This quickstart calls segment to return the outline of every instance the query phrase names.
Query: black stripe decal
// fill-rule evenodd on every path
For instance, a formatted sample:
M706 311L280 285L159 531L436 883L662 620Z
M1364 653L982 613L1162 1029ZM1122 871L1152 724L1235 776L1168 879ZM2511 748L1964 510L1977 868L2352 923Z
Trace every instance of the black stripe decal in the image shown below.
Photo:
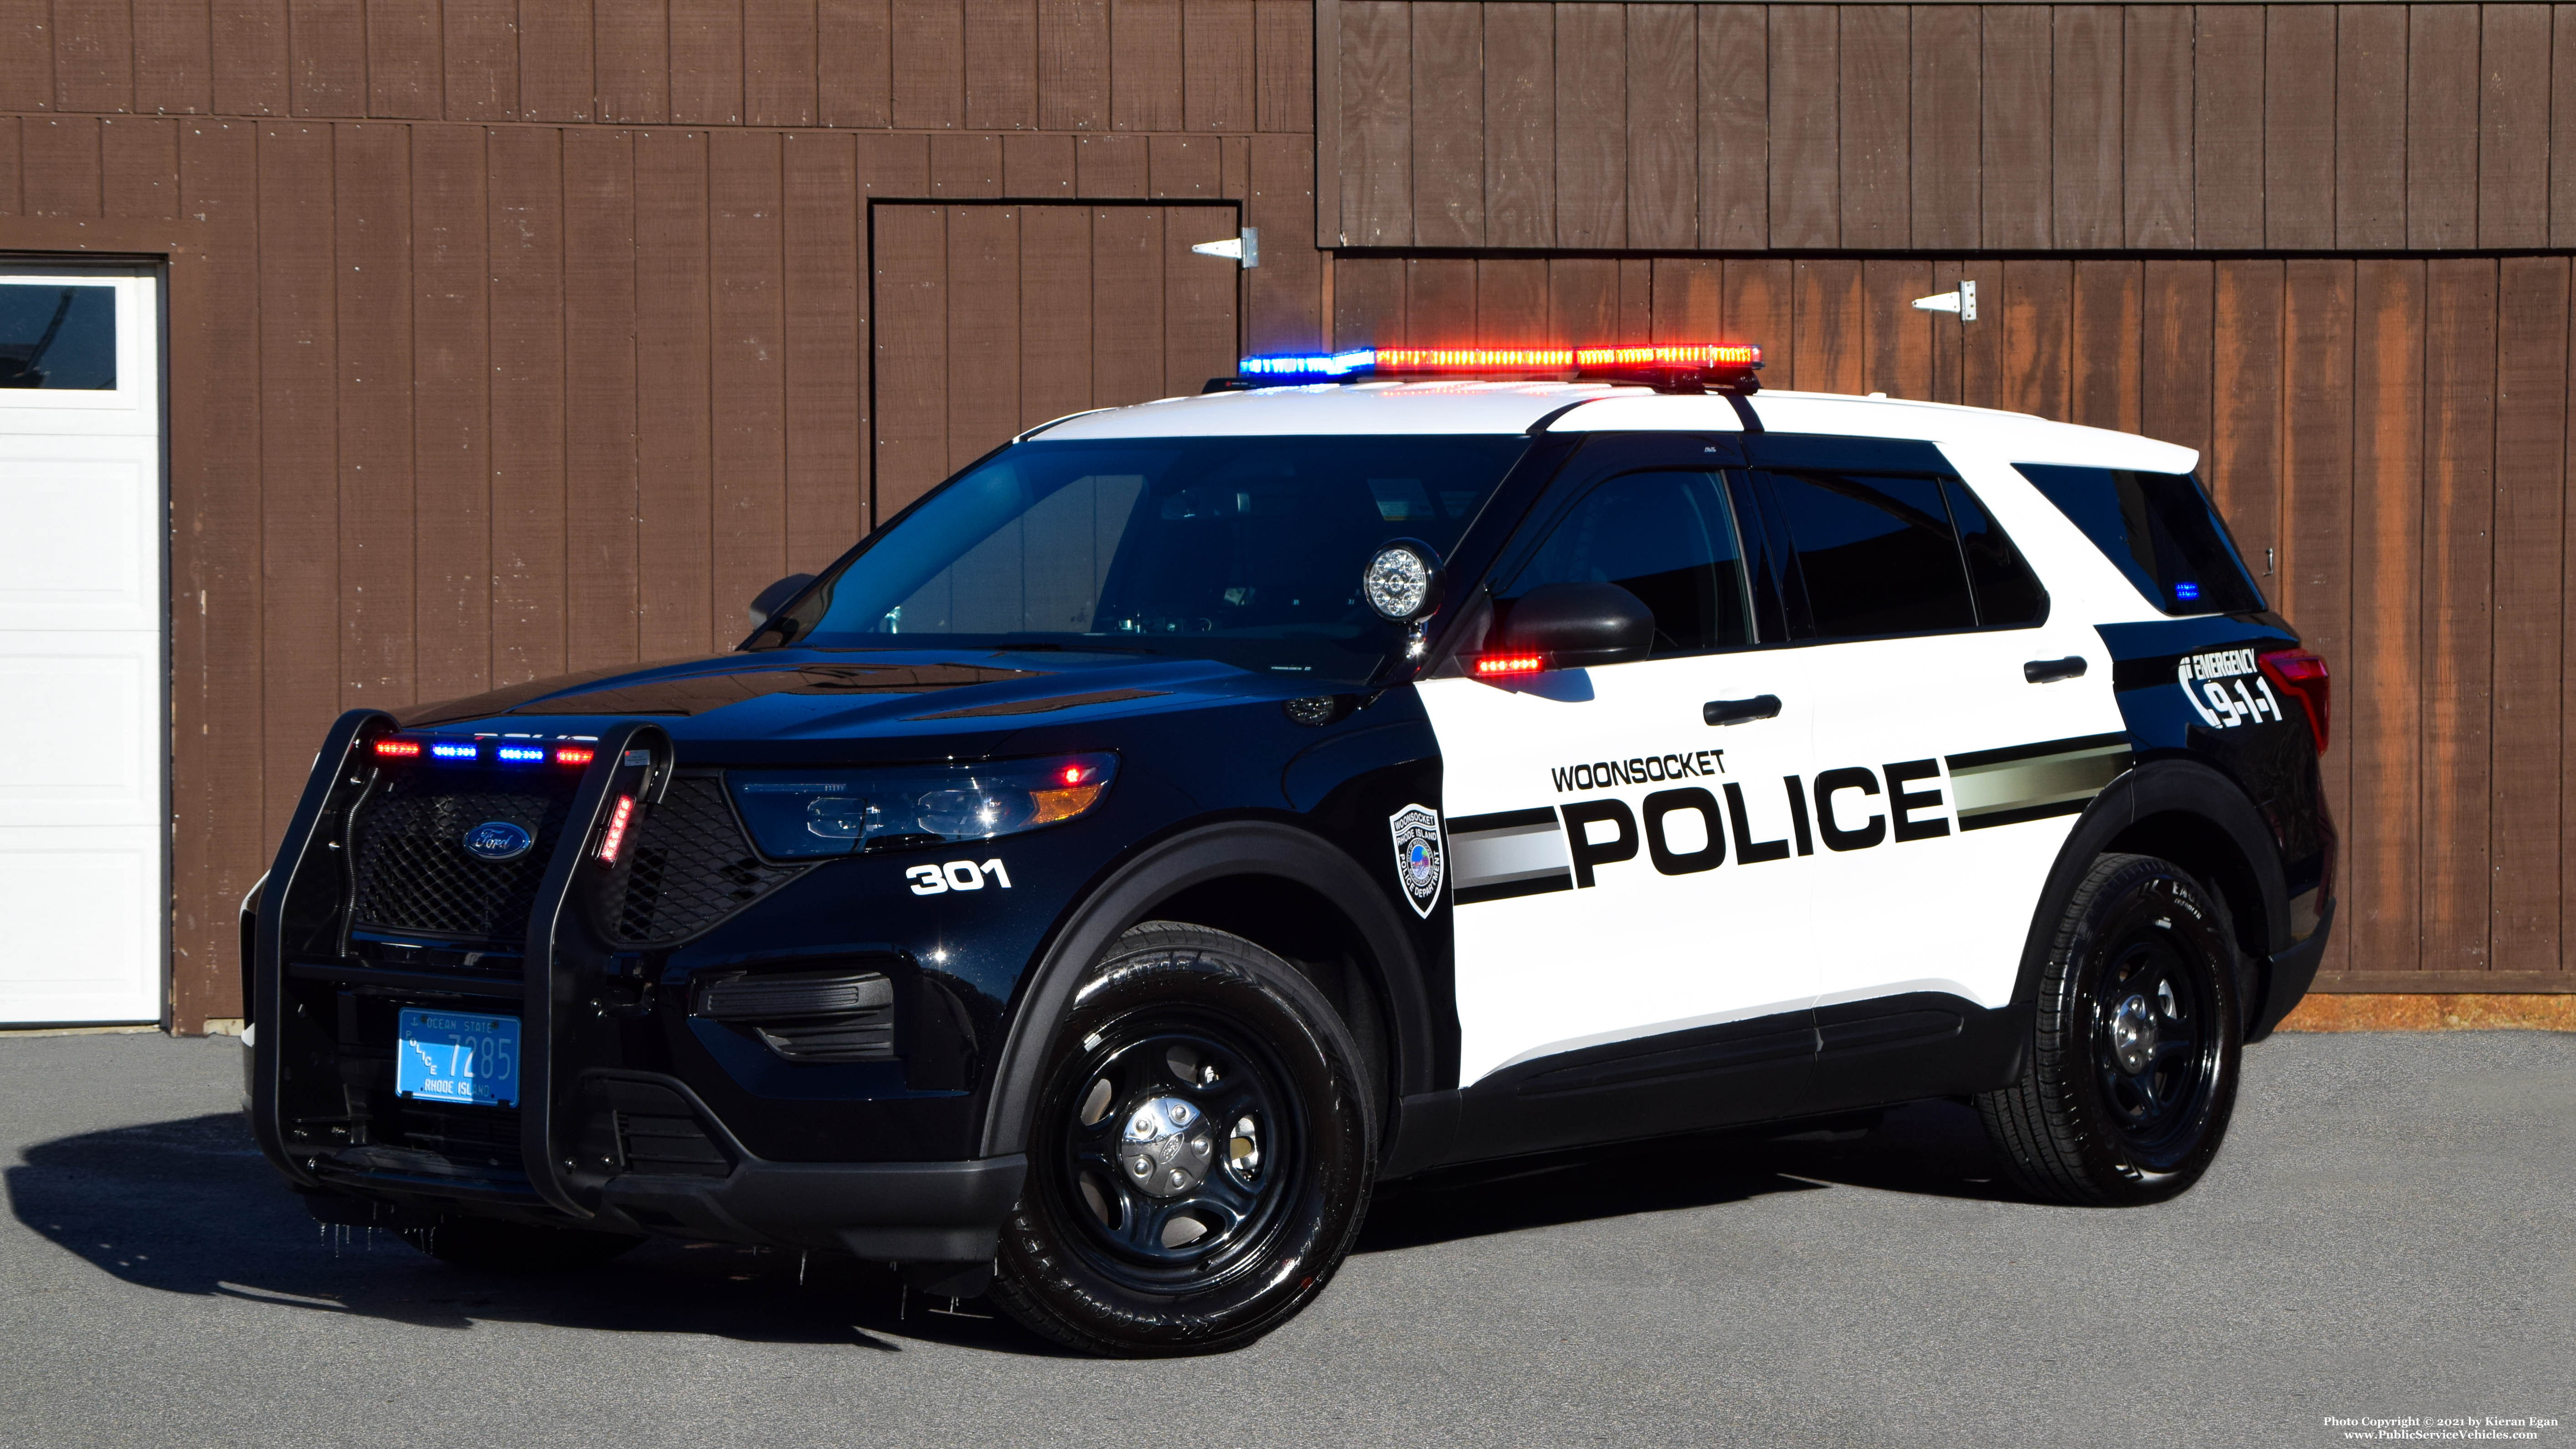
M2100 749L2129 744L2129 735L2113 733L1946 756L1946 767L1953 772L1982 766L2005 763L2059 754Z
M1463 817L1452 817L1446 824L1451 835L1502 830L1540 825L1554 825L1557 821L1556 811L1550 807L1535 808Z
M1572 873L1568 870L1547 875L1487 885L1457 887L1453 894L1454 904L1466 905L1572 889Z
M2079 814L2089 807L2093 797L2031 806L1998 810L1971 816L1963 815L1958 818L1958 827L1962 832L2059 816Z

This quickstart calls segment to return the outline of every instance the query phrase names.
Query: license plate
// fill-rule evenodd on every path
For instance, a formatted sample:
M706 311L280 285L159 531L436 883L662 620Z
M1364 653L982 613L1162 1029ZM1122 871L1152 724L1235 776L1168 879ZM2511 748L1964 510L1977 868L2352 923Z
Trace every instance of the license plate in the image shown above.
M520 1021L517 1017L405 1008L398 1013L396 1089L400 1095L421 1100L480 1105L515 1106L519 1098Z

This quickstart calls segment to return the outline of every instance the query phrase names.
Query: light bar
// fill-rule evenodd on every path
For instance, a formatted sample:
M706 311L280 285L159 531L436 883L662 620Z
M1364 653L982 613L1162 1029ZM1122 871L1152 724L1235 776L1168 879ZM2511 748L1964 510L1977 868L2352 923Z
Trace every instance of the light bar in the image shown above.
M1303 354L1241 358L1238 372L1245 380L1328 381L1375 374L1575 374L1630 380L1662 378L1675 383L1725 382L1750 387L1749 373L1761 366L1761 347L1749 344L1675 344L1518 348L1449 348L1399 347L1355 349L1334 354ZM1707 374L1734 374L1738 376L1710 378Z
M478 757L479 750L477 744L462 742L435 742L430 747L430 752L435 758L451 760L472 760Z
M498 747L496 754L501 761L509 763L527 763L542 762L548 758L549 751L542 747L504 744Z
M380 758L410 758L420 756L422 747L417 741L386 738L375 741L372 747L373 754Z
M1379 369L1391 371L1560 371L1577 365L1578 351L1570 348L1524 349L1431 349L1380 349L1377 355Z
M1281 377L1336 378L1374 370L1379 354L1373 349L1362 348L1331 355L1290 355L1274 357L1245 357L1239 363L1239 372L1245 377Z
M584 746L560 746L555 751L556 763L567 766L587 766L595 757L595 752L592 748Z

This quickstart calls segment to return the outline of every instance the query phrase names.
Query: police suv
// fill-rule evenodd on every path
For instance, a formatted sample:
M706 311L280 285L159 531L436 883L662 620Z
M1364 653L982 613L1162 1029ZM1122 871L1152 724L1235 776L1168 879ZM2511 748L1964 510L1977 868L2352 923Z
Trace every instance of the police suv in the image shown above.
M2308 989L2331 922L2335 836L2319 787L2330 714L2326 668L2264 600L2178 446L1992 411L1755 389L1751 348L1699 347L1253 359L1202 395L1067 417L989 453L813 576L781 580L752 605L752 634L724 656L561 678L334 725L270 874L244 910L252 1113L262 1149L323 1221L388 1225L443 1259L499 1265L603 1259L651 1234L857 1254L936 1294L984 1293L1038 1333L1099 1353L1171 1355L1243 1345L1320 1294L1355 1237L1375 1183L1455 1163L1945 1096L1972 1100L2019 1187L2065 1203L2144 1204L2185 1190L2210 1163L2230 1118L2240 1058Z

